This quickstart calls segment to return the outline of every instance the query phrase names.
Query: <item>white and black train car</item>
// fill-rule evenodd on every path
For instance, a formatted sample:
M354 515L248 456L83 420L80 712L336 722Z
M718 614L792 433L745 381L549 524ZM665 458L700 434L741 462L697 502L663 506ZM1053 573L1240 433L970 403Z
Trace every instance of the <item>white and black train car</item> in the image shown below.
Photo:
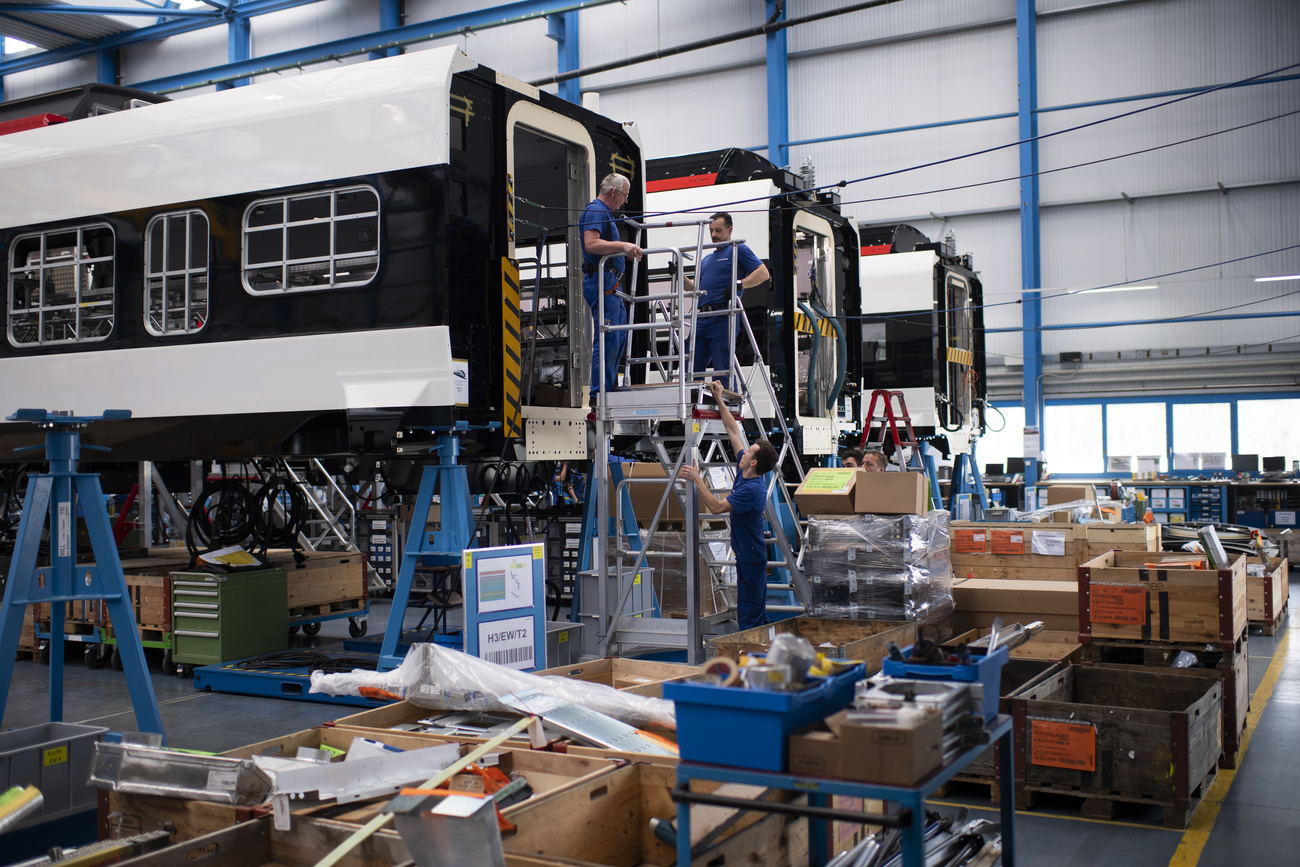
M914 427L920 436L962 432L966 439L984 429L983 411L986 393L983 300L982 286L968 254L959 255L947 244L934 243L911 225L859 225L861 243L858 275L861 286L862 395L858 418L865 418L872 389L901 390ZM965 451L965 442L952 442L953 447Z
M453 48L441 48L0 135L0 236L6 297L5 339L0 341L0 417L26 406L94 413L106 408L130 409L132 420L92 425L87 440L113 446L118 460L288 454L386 453L397 430L469 423L466 434L492 455L521 431L521 409L547 384L546 402L579 409L590 367L590 316L566 264L579 256L577 218L603 175L616 169L634 179L632 208L642 208L637 132L477 64ZM30 428L0 424L0 451L33 438ZM568 329L568 309L579 310L578 323Z
M715 210L731 213L735 239L744 241L769 270L771 281L746 291L741 301L772 379L777 401L798 440L795 449L811 463L838 452L840 407L855 395L859 383L860 347L857 321L852 314L858 309L858 238L851 220L840 212L838 194L813 190L806 175L793 173L752 152L734 148L647 161L647 202L654 219L706 220ZM695 229L664 230L654 244L695 248ZM753 364L743 340L737 340L737 352L743 369ZM766 407L759 405L760 416L771 416Z

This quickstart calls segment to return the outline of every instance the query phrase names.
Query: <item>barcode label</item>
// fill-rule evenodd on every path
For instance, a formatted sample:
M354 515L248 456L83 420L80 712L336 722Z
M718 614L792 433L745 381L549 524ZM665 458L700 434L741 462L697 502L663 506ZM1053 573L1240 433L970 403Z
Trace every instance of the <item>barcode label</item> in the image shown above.
M526 647L515 647L497 651L488 651L482 657L487 661L501 665L512 665L516 663L525 661L531 664L534 658L532 646Z
M537 654L536 643L537 632L533 616L524 616L491 621L480 621L477 630L478 643L477 650L478 657L491 663L518 670L534 669Z

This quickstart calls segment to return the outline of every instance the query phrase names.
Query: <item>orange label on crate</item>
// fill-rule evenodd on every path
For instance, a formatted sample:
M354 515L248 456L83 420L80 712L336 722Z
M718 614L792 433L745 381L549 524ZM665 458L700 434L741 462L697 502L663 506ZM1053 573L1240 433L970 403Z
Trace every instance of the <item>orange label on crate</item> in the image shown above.
M1091 772L1096 771L1096 729L1090 724L1037 719L1030 719L1030 764Z
M963 528L952 529L953 543L953 550L958 553L984 553L988 552L987 530L983 529Z
M1025 548L1026 538L1026 532L1022 530L995 530L991 531L992 552L996 554L1003 554L1022 555L1027 552Z
M1147 595L1145 587L1138 585L1090 584L1090 618L1092 622L1120 625L1136 625L1141 626L1147 624Z

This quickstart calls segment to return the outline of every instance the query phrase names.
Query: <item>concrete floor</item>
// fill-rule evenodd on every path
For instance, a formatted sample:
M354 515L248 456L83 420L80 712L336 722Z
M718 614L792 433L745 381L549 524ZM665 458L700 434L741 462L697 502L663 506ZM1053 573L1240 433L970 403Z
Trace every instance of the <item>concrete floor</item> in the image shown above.
M1259 715L1238 768L1233 776L1221 801L1211 796L1201 805L1188 832L1164 829L1159 809L1132 807L1110 822L1081 819L1077 801L1065 798L1017 815L1017 856L1020 864L1050 864L1059 867L1144 867L1170 863L1178 852L1180 865L1296 864L1296 842L1300 837L1300 737L1300 643L1285 641L1289 627L1270 637L1252 633L1249 646L1252 712ZM315 702L251 697L195 691L190 682L158 672L158 658L151 655L153 684L170 745L183 748L219 751L311 727L355 711L349 708ZM64 721L106 726L116 731L133 729L133 715L123 673L111 669L89 670L71 646L65 668ZM5 730L48 721L48 668L29 661L16 662L12 685L0 726ZM954 812L959 804L996 822L986 789L969 788L931 806L939 812ZM347 634L347 620L326 622L317 637L292 636L294 648L340 649ZM1286 644L1286 653L1271 679L1272 691L1266 702L1256 692L1268 674L1278 648ZM387 622L389 603L376 600L370 614L371 632L381 632ZM420 611L411 609L404 618L407 629L418 623Z

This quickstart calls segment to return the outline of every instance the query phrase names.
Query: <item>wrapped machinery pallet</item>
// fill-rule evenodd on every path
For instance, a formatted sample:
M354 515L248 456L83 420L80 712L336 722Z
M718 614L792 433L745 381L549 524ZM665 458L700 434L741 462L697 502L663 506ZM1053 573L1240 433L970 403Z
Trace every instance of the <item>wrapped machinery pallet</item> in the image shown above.
M815 516L809 519L808 546L803 568L812 586L812 614L819 617L939 623L953 613L951 565L949 558L949 514L945 511L935 511L925 515L846 515L841 517Z

